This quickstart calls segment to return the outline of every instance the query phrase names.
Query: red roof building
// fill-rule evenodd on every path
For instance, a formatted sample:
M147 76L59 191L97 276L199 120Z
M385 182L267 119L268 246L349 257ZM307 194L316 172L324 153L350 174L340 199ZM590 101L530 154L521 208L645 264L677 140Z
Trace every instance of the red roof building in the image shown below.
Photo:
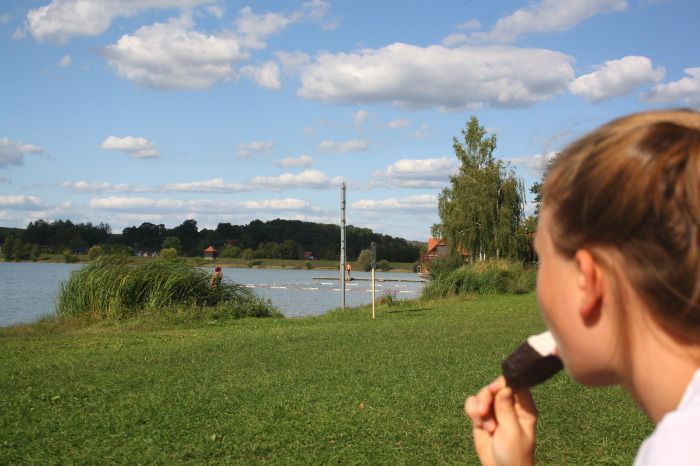
M429 265L431 261L440 257L446 256L449 252L446 240L445 238L431 238L428 239L428 247L426 252L421 255L421 272L424 273L429 271ZM463 258L469 257L469 253L467 249L461 251Z
M218 254L217 253L216 249L211 246L207 247L203 252L204 257L212 260L216 259Z

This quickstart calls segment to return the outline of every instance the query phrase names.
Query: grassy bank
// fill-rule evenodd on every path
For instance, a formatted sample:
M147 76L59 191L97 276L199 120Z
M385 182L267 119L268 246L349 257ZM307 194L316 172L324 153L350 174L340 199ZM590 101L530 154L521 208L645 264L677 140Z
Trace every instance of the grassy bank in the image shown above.
M211 284L211 275L202 269L188 265L178 260L157 260L141 264L127 264L123 259L107 256L103 256L84 267L72 272L68 280L60 285L56 309L58 316L80 317L85 316L97 319L130 318L143 315L198 314L207 311L214 311L224 316L239 317L282 316L269 301L261 299L250 290L241 285L229 282L220 283L216 286Z
M0 463L79 463L350 464L415 464L476 463L470 440L470 426L462 412L464 398L499 373L499 362L524 336L542 329L533 294L428 302L407 302L393 308L382 308L373 322L368 309L331 313L322 317L298 319L252 319L180 323L147 321L105 322L86 327L39 325L0 330ZM591 390L577 386L562 374L534 391L540 412L538 460L543 464L630 464L641 441L651 428L620 389Z
M464 265L456 269L440 270L433 267L430 272L431 280L425 287L422 296L434 299L458 295L465 295L476 294L480 295L499 294L524 294L535 290L537 271L534 267L525 267L522 263L503 260L488 260Z

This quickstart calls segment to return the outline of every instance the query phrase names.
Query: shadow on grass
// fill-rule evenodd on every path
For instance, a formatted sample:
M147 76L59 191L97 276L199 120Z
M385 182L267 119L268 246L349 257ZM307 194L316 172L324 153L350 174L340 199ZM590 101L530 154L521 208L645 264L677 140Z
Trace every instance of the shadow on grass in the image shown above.
M423 305L419 306L415 306L413 302L411 305L404 305L400 303L388 307L382 310L384 313L389 314L414 313L422 313L428 310L429 308Z

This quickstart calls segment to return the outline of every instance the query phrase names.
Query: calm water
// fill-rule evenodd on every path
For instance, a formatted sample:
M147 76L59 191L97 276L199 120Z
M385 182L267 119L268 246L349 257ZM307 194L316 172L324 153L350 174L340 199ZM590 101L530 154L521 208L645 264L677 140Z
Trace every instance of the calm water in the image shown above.
M341 306L342 295L339 280L330 278L337 278L338 273L334 271L223 268L224 280L236 282L247 286L263 297L271 299L274 305L288 317L317 315ZM80 265L66 264L0 263L0 326L33 322L43 315L54 313L56 296L61 282L67 279L71 271L78 269ZM376 295L377 300L387 291L395 292L398 299L409 299L418 297L422 288L422 283L391 281L401 279L418 280L418 274L377 272ZM354 280L346 283L346 306L354 306L371 303L371 282L358 280L370 277L370 272L353 272Z

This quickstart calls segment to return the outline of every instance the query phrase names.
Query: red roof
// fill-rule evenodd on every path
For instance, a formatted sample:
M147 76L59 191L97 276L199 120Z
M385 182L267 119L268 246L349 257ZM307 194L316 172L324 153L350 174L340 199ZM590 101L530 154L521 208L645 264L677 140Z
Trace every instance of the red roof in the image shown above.
M216 250L211 246L210 246L203 251L204 252L216 252Z
M428 248L427 252L429 253L434 251L435 250L436 250L439 245L445 245L444 239L442 238L432 238L432 237L428 239Z

